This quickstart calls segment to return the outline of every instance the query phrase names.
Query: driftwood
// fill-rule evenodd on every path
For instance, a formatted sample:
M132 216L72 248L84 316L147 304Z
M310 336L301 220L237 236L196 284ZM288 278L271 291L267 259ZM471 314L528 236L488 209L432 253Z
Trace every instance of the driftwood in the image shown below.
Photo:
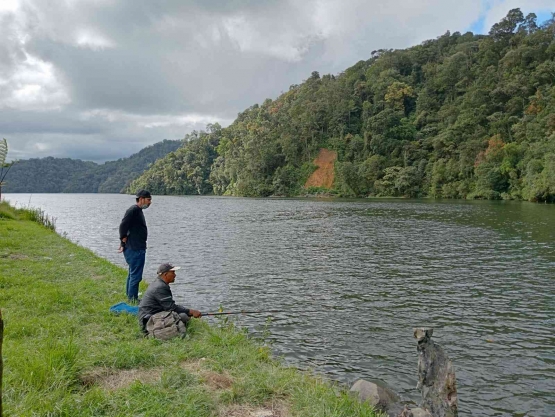
M458 405L455 373L452 363L445 353L442 347L431 340L433 329L429 328L416 328L413 335L417 340L418 362L418 384L416 388L421 390L422 400L420 407L415 408L409 405L402 405L397 395L388 388L362 379L357 381L351 388L351 392L355 393L361 401L367 401L378 410L385 413L391 417L458 417Z
M418 383L417 388L421 389L422 399L421 407L429 412L434 417L458 417L458 404L455 373L452 363L445 353L442 347L431 340L433 329L429 328L418 328L414 330L414 336L417 340L417 350L419 355L418 364Z

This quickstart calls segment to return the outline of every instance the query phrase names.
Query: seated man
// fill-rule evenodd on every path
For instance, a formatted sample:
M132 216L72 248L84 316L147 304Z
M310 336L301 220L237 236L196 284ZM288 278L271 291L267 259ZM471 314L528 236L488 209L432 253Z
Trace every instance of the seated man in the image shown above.
M174 282L176 275L175 271L181 268L176 267L169 263L164 263L159 266L157 271L158 277L152 284L150 284L139 304L139 323L143 332L146 332L145 326L151 316L157 313L165 311L173 311L179 314L182 321L186 324L189 320L191 315L196 318L201 317L201 312L197 310L191 309L178 305L174 302L171 290L169 284Z

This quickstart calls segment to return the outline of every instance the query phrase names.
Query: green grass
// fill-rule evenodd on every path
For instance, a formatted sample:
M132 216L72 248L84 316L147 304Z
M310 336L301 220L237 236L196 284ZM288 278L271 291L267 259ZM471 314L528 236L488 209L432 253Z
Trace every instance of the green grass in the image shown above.
M276 415L305 416L375 416L370 405L360 403L346 392L344 387L286 366L275 360L263 342L250 339L246 332L224 320L210 327L204 320L193 320L186 337L165 342L142 338L135 316L109 314L109 307L123 299L126 271L57 235L53 230L53 221L39 212L16 210L4 203L0 203L0 305L5 325L3 349L4 370L3 401L5 416L219 416L246 416L257 408L276 409Z
M32 221L38 223L51 230L55 230L55 219L49 216L42 210L38 208L32 209L17 209L11 206L5 201L0 201L0 220L4 219L19 220L25 220Z

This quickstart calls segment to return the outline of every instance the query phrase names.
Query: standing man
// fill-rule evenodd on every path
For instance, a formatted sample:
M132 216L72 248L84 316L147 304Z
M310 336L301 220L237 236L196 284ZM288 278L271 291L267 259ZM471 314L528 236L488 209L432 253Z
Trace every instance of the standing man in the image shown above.
M118 252L123 252L126 261L129 266L129 270L126 285L126 293L129 300L132 304L138 302L138 296L139 284L142 278L145 261L147 237L148 233L145 218L143 212L151 205L152 199L150 192L146 190L139 190L136 195L136 204L130 207L126 212L120 224L119 229L120 247Z

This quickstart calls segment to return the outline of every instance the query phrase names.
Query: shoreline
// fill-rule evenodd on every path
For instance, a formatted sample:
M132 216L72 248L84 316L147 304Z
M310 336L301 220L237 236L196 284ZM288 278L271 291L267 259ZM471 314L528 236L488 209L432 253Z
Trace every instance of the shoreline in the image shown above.
M200 319L194 319L185 338L162 342L142 337L135 316L110 314L109 307L122 300L126 271L56 233L48 217L29 210L13 208L6 203L0 203L0 274L1 281L0 306L4 322L3 358L4 366L2 399L5 415L27 415L118 416L128 415L255 416L377 416L369 404L360 402L343 386L324 377L286 366L272 355L264 340L252 339L246 331L225 320L210 325Z
M517 203L529 203L535 205L553 205L555 202L542 202L519 199L498 199L462 198L436 198L428 196L417 197L397 196L376 196L356 197L340 196L332 192L318 193L309 193L304 193L292 196L278 195L261 196L245 197L245 196L206 194L160 194L162 195L153 194L157 197L161 196L166 197L196 197L219 198L244 199L278 200L282 199L301 200L318 200L327 201L331 200L348 201L396 200L401 201L422 201L440 203L444 203L448 202L455 203L484 202L504 203L508 202ZM134 194L120 193L55 193L33 192L2 192L2 201L4 201L4 194L17 195L32 195L36 194L41 195L73 195L126 195L130 196Z

